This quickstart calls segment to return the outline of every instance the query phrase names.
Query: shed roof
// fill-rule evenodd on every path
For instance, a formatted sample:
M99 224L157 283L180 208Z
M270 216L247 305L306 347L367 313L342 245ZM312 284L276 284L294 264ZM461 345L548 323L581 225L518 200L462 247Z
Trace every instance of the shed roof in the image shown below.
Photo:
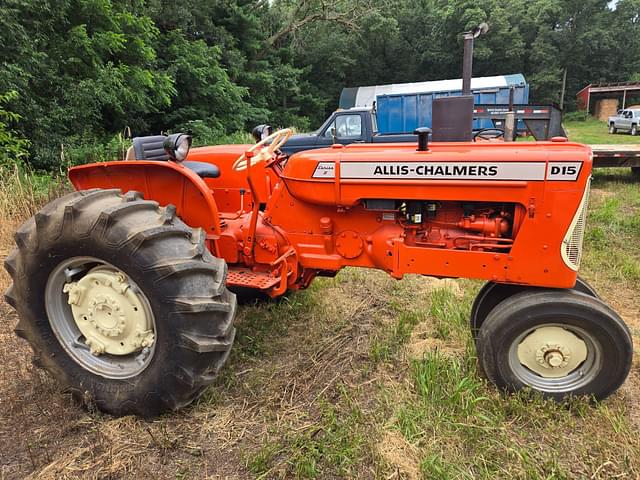
M579 95L583 92L588 91L592 93L618 93L626 91L640 90L640 81L634 81L630 82L620 82L606 83L590 84L585 87L576 94Z

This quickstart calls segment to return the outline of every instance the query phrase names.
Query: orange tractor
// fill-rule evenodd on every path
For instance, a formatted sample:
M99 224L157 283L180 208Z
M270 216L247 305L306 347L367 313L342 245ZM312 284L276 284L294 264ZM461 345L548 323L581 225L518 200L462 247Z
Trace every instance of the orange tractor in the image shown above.
M131 160L85 165L70 169L69 176L77 191L51 202L16 232L17 247L4 263L14 282L5 297L20 315L16 332L33 346L36 364L45 368L78 398L114 415L136 414L148 417L189 404L210 384L228 356L234 339L235 288L252 289L273 297L307 287L316 276L333 276L344 267L380 268L399 280L406 274L487 280L473 304L470 323L482 368L494 385L513 392L527 387L557 400L570 395L608 396L623 383L630 368L633 347L629 331L619 316L577 275L581 255L592 163L590 148L558 138L545 143L429 142L429 129L421 129L418 144L341 145L285 156L279 150L292 132L282 129L253 144L191 148L191 137L184 135L135 138Z

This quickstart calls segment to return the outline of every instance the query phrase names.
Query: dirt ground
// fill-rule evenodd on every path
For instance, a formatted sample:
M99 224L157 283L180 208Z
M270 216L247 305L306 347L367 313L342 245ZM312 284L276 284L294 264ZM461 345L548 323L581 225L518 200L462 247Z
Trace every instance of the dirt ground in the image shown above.
M640 364L635 357L629 378L620 391L599 406L580 401L567 407L498 393L477 373L465 321L478 282L434 280L413 275L398 283L380 272L347 270L334 279L322 279L310 288L276 303L244 304L237 315L238 336L233 354L218 380L195 405L149 422L132 417L116 418L82 410L48 375L31 365L31 348L11 332L18 319L6 303L0 303L0 468L0 478L209 478L214 479L289 478L640 478ZM597 246L595 233L585 244L595 252L586 259L583 274L630 326L636 345L640 345L640 282L634 277L640 256L640 237L630 230L622 236L622 245ZM633 202L639 200L628 183L605 177L594 185L591 223L608 231L614 224L598 217L611 195L629 195ZM442 393L431 389L423 399L418 376L428 360L443 367L434 374L443 381ZM0 257L7 256L15 223L6 220L0 229ZM615 207L621 222L640 214L640 201ZM621 264L619 276L615 257L609 250L632 256L631 268ZM9 277L0 272L0 290L8 287Z

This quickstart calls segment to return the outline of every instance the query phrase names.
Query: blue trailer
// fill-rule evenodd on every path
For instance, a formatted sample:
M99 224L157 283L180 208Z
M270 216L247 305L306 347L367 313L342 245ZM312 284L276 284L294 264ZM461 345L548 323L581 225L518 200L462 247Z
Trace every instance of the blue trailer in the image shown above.
M453 96L460 96L462 87L462 79L451 80L352 88L344 89L340 99L340 108L366 107L374 108L376 113L378 132L382 134L398 134L412 132L418 127L432 127L432 102L434 98ZM475 104L509 104L511 92L513 90L512 104L528 104L529 86L522 74L472 78L471 89L474 96ZM493 123L487 119L476 119L473 125L474 130L493 127ZM525 130L525 124L519 121L518 130Z

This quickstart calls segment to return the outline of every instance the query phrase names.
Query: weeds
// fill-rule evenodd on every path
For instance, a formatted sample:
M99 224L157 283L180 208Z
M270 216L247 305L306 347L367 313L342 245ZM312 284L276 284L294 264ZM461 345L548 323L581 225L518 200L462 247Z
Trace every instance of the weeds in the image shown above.
M405 343L409 339L415 325L421 320L421 316L413 312L399 314L398 320L391 325L378 337L372 343L370 354L373 362L385 362L390 360L395 357Z
M298 478L316 478L332 470L333 474L350 476L353 468L361 457L363 449L367 442L363 430L363 414L358 405L349 398L349 393L342 387L338 407L323 400L320 405L320 415L318 421L301 432L287 435L278 443L266 442L247 462L249 469L260 478L268 478L278 475L292 475Z

